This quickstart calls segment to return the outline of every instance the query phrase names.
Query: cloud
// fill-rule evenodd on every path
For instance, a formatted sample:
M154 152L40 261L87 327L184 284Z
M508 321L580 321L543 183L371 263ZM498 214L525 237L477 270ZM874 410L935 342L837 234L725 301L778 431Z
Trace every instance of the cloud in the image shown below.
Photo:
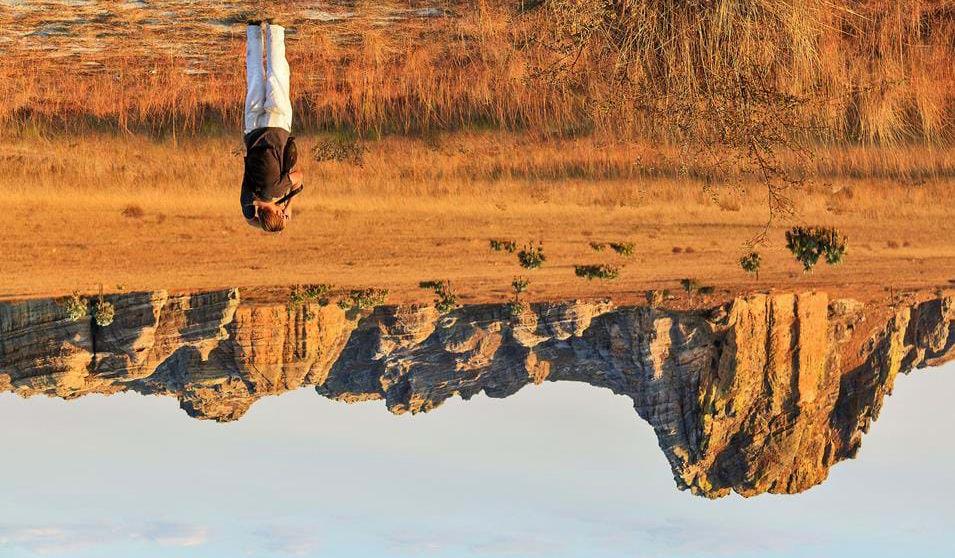
M471 543L468 548L473 553L481 555L508 556L528 556L551 555L558 551L561 547L557 544L556 537L545 538L541 536L524 534L515 535L501 535L492 537L487 540Z
M92 547L97 546L116 538L116 531L110 526L98 524L86 525L17 526L13 525L0 525L0 548L21 548L40 555L70 555Z
M41 526L0 524L0 551L4 548L20 548L39 555L61 555L70 556L87 549L140 541L163 547L188 547L202 545L208 538L208 532L205 527L177 523L153 522L132 526L122 526L104 523L76 524L70 523L45 525Z
M178 523L157 522L144 525L140 532L131 534L132 538L137 538L166 547L190 547L204 544L208 538L208 529L202 526Z
M280 554L292 556L313 556L319 547L319 539L312 529L281 527L270 527L256 531L255 535L264 540L265 548L271 554Z
M692 556L701 554L711 556L733 556L750 553L763 554L777 552L797 544L804 545L822 542L819 535L815 534L812 540L805 540L798 530L769 528L744 528L722 524L720 521L706 522L691 518L661 518L649 520L617 521L603 524L591 534L593 544L610 550L635 549L635 556L657 557Z
M387 536L386 540L392 553L401 555L458 554L455 550L464 550L470 554L486 556L549 556L561 550L556 537L525 532L511 533L483 533L449 529L437 532L425 533L393 533Z

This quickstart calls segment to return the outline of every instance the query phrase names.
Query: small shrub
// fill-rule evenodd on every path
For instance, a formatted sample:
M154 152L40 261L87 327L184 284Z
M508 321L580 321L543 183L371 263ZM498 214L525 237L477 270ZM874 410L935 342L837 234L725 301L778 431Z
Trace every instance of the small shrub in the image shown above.
M810 272L817 263L820 257L824 257L827 264L834 265L841 263L846 251L847 238L842 235L834 227L801 227L797 226L786 232L787 248L804 267L804 272Z
M452 311L458 306L457 301L457 296L452 290L449 279L444 281L425 281L418 284L420 288L432 290L435 294L434 304L439 313L444 314Z
M67 314L67 318L71 321L77 321L87 316L89 304L87 300L81 297L78 293L74 292L63 304L63 307Z
M758 281L761 262L761 255L757 252L753 251L741 258L739 262L740 267L746 272L755 275Z
M528 305L524 302L516 300L507 303L505 308L508 315L512 318L518 318L528 310Z
M621 255L627 257L631 257L634 253L635 247L634 243L630 242L626 242L622 243L609 243L612 250Z
M527 291L529 285L529 281L525 278L521 277L515 277L511 284L513 290L516 296Z
M680 282L685 292L689 294L695 294L699 290L700 286L699 282L697 280L690 278L683 278Z
M503 251L509 253L513 253L517 250L517 245L514 240L498 239L491 239L489 242L490 248L492 251L499 252Z
M338 304L341 309L348 310L361 310L383 305L390 291L383 289L369 288L365 289L351 290L346 297L340 300Z
M894 240L888 240L886 244L888 248L893 249L898 249L900 246L898 242Z
M683 248L678 246L674 246L672 249L672 253L677 254L679 254L683 252Z
M696 279L690 278L685 278L681 280L681 285L686 293L687 293L692 297L698 295L712 295L715 291L715 287L701 285Z
M528 269L533 269L540 268L546 260L542 247L542 243L538 243L536 247L531 244L526 244L517 256L521 267Z
M96 324L101 327L107 327L113 323L115 316L115 309L112 303L106 301L100 296L99 300L93 307L92 315Z
M321 306L325 306L329 303L328 298L332 288L329 284L303 284L293 286L289 295L289 307L295 307L312 302L316 302Z
M589 245L591 249L598 252L602 251L607 247L606 243L598 242L590 242Z
M525 277L515 277L512 281L511 285L514 296L513 300L507 303L505 307L508 315L513 319L517 318L527 311L529 307L527 303L520 300L520 295L528 290L529 282Z
M364 165L364 156L367 150L364 146L354 139L342 138L321 140L312 150L312 158L317 162L324 162L333 161L345 163L360 167Z
M140 206L136 205L130 204L123 209L122 214L124 217L137 219L141 218L145 216L145 212Z
M648 304L652 307L656 307L661 305L664 301L665 297L664 293L658 290L648 290L645 294Z
M329 305L329 296L332 290L331 286L327 284L304 284L293 286L290 292L287 306L290 311L302 306L304 306L304 319L311 320L315 318L316 314L311 307L311 303L316 303L321 307Z
M619 277L620 270L618 266L603 264L596 265L575 265L575 274L579 277L585 278L589 280L597 279L606 280L612 280Z

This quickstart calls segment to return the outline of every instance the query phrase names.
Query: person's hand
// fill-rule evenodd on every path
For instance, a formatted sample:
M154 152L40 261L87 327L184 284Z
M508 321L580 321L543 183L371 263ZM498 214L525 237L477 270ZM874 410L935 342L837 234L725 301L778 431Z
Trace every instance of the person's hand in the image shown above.
M294 189L302 185L304 180L304 176L303 172L299 169L295 169L288 175Z

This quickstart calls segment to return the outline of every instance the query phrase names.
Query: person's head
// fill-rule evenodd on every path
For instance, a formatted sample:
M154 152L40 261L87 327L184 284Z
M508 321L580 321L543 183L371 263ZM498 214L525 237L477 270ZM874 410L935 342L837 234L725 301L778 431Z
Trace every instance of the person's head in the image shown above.
M284 212L281 208L274 204L259 204L258 211L258 217L261 228L267 232L272 232L276 233L284 230L286 223L286 217Z

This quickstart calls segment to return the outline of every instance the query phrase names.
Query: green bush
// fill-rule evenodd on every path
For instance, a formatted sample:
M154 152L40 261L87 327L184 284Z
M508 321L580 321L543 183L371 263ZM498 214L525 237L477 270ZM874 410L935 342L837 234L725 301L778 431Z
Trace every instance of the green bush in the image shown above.
M527 291L529 285L529 281L523 277L515 277L511 283L512 289L516 295Z
M606 243L598 242L590 242L589 245L591 249L598 252L602 251L607 247Z
M712 295L715 291L715 287L708 285L701 285L696 279L690 278L683 278L680 282L685 292L686 292L692 297L698 294L701 295Z
M513 319L518 318L529 309L529 305L520 298L521 294L527 291L529 284L528 279L518 276L513 279L511 285L514 298L505 305L506 313Z
M685 292L689 294L694 294L699 290L700 286L699 282L692 278L683 278L680 282Z
M512 240L500 239L491 239L489 242L490 248L492 251L499 252L504 251L508 253L513 253L516 251L517 247L516 241Z
M741 268L746 272L755 275L758 280L761 263L761 255L757 252L753 251L741 258L739 262Z
M521 267L528 269L535 269L541 267L546 260L542 247L542 243L538 243L536 247L531 244L526 244L517 256Z
M439 313L444 314L452 311L458 306L456 294L452 290L449 279L441 281L425 281L418 284L420 288L428 289L434 292L436 297L434 303L435 307Z
M382 305L386 301L389 291L385 289L368 288L364 289L351 290L346 297L341 299L338 303L339 307L345 310L361 310Z
M797 226L786 232L787 248L804 267L804 272L810 272L817 263L820 257L824 257L827 264L834 265L840 264L846 252L847 238L839 233L834 227L803 227Z
M627 257L631 257L634 253L635 248L635 244L631 242L625 242L623 243L611 243L609 244L612 250L621 255Z
M620 271L618 266L606 264L598 264L596 265L575 265L575 274L579 277L585 278L589 280L597 279L606 280L612 280L619 277Z
M290 307L295 307L312 302L316 302L321 306L325 306L329 303L328 298L332 290L331 286L327 284L305 284L292 286L289 296L289 303Z
M89 303L86 299L82 298L78 293L75 292L63 303L63 307L67 314L67 318L71 321L77 321L87 316L88 315Z
M528 310L528 306L525 302L519 301L509 301L506 306L506 310L508 314L511 318L518 318Z
M93 307L92 314L96 324L101 327L107 327L113 323L115 316L115 309L113 304L104 300L101 295L98 301Z

